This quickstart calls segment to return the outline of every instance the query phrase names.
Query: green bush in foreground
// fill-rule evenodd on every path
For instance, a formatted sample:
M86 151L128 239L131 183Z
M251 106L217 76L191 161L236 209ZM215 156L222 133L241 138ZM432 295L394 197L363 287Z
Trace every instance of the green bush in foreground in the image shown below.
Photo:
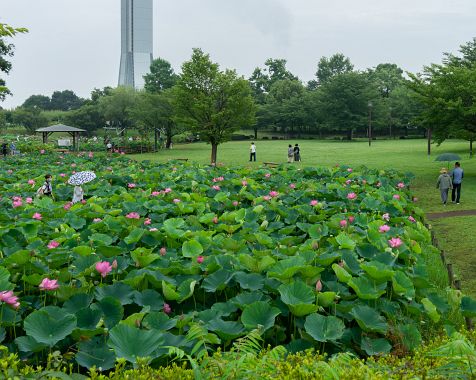
M49 355L47 368L25 366L16 354L10 354L5 347L1 347L0 368L0 378L41 379L45 378L54 379L130 380L167 379L187 380L193 379L357 379L473 379L475 375L473 368L476 368L475 332L453 333L452 338L438 338L416 350L412 356L399 357L392 355L364 360L359 359L347 353L340 353L329 358L311 350L295 354L288 354L282 345L267 351L259 351L258 335L250 334L234 346L233 350L227 353L216 352L211 358L207 356L199 363L191 359L191 370L187 362L177 363L158 369L154 369L146 365L146 361L139 361L137 368L133 370L125 370L126 362L120 359L109 375L101 374L95 369L90 370L88 377L75 374L73 366L63 365L61 356L54 353Z

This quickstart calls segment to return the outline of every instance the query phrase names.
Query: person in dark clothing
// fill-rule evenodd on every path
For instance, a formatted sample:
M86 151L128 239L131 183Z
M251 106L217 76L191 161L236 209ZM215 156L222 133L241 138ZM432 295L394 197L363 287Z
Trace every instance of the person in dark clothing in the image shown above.
M51 174L47 174L46 176L45 174L45 181L43 185L38 189L37 194L39 196L46 196L51 197L53 196L52 191L52 186L51 184L52 180L52 176Z
M295 144L294 149L294 161L297 162L301 161L300 150L299 145L297 144Z
M464 175L464 172L460 165L459 161L455 163L455 167L451 172L451 177L453 185L452 192L452 202L458 204L460 203L461 186Z
M5 158L6 158L8 149L7 143L3 142L5 143L2 143L2 148L1 146L2 153L4 157Z

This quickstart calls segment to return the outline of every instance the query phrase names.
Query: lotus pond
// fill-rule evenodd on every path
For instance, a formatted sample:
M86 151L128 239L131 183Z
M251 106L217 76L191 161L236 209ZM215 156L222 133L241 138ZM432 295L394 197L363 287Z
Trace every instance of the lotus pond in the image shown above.
M85 368L111 369L119 357L137 365L138 358L146 358L153 365L160 365L181 354L196 357L220 348L227 351L235 340L257 329L267 344L285 346L290 353L313 347L329 353L349 351L361 356L387 353L393 350L411 351L421 343L423 330L436 323L451 328L449 315L457 309L470 316L476 311L475 302L453 290L442 290L428 272L427 261L439 259L423 221L423 212L415 205L409 188L410 178L396 172L344 167L299 169L287 165L276 169L222 168L179 163L161 164L131 161L123 156L42 154L3 160L0 165L0 257L1 342L24 359L42 364L52 351L59 351L66 359ZM65 183L73 171L94 170L99 178L85 187L86 201L71 205L72 187ZM55 198L35 198L35 192L48 172L52 174Z

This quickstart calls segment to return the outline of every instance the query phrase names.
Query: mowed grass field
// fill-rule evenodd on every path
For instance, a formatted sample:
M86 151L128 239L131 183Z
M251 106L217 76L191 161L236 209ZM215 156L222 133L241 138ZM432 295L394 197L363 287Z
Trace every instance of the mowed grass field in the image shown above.
M257 162L249 163L249 142L230 142L220 145L218 149L218 161L227 166L260 166L265 162L273 162L287 164L287 145L298 143L301 148L302 162L291 164L301 166L332 166L338 164L356 167L363 165L373 168L385 169L390 168L412 173L415 177L411 185L414 193L419 199L418 205L428 213L462 210L476 210L476 159L469 159L469 143L465 141L446 141L440 146L432 145L432 154L428 157L426 140L373 140L371 148L366 141L345 142L312 140L260 140L255 142L257 147ZM441 248L445 250L450 261L454 263L456 273L463 283L463 290L467 293L476 296L476 276L476 216L466 216L441 219L430 222L437 235ZM441 167L447 167L447 162L435 162L437 155L447 152L461 155L461 165L465 172L460 205L450 204L445 207L441 204L439 192L436 188L436 183ZM204 164L210 164L210 145L202 143L176 145L170 150L163 150L154 154L135 155L131 157L140 160L147 160L164 162L173 159L184 158Z

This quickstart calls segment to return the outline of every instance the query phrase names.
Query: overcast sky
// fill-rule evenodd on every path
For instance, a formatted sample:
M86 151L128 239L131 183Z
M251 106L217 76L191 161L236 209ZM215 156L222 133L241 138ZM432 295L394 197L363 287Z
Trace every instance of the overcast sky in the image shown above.
M440 62L444 51L456 51L458 46L476 37L476 0L222 0L154 0L154 55L168 59L179 72L181 63L189 58L193 47L200 47L224 68L233 68L247 77L269 57L287 59L289 69L305 81L313 79L318 58L342 51L360 70L386 62L396 63L406 70L415 72L431 62ZM50 94L55 90L71 89L83 97L88 97L93 87L117 86L120 52L120 0L0 0L0 22L29 28L30 33L14 38L16 49L12 71L6 82L14 95L0 105L6 108L19 105L31 94Z

